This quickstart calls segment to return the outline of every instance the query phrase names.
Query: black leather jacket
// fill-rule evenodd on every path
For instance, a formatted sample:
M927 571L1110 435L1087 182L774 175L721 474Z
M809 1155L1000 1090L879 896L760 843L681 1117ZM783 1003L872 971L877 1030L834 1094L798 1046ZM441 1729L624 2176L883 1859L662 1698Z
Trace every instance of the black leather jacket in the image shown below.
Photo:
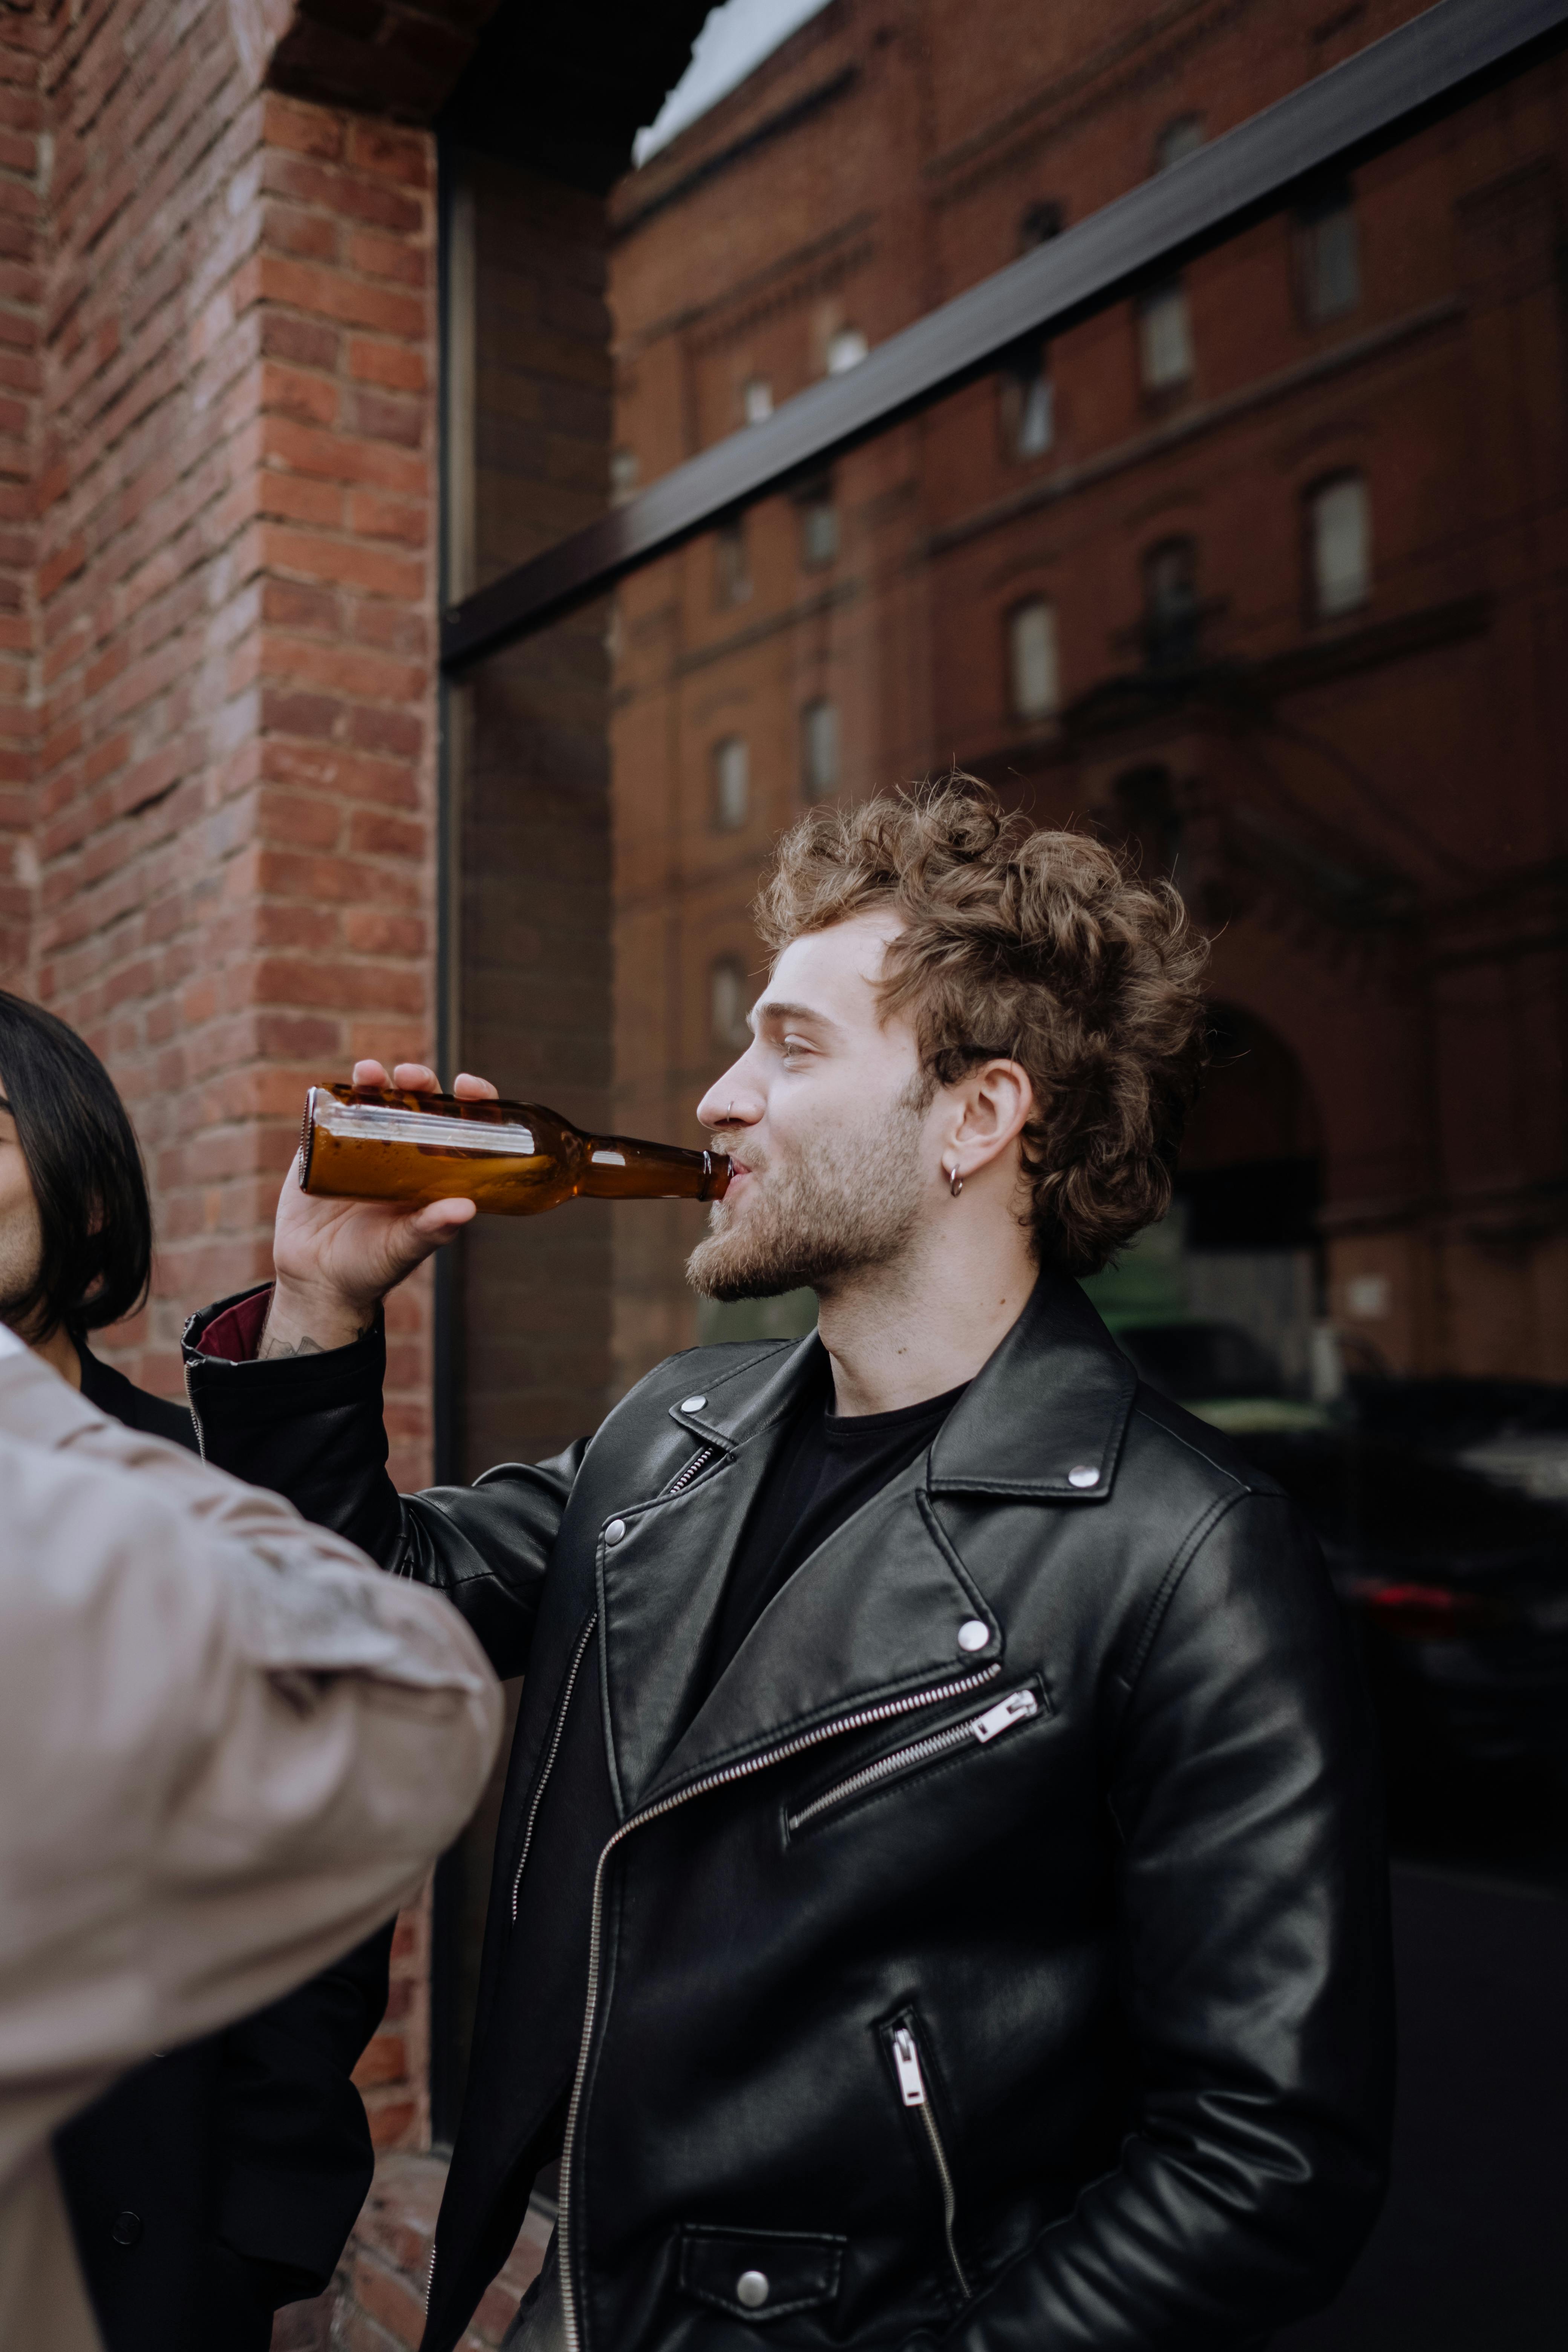
M447 1591L505 1675L529 1668L501 1820L469 2091L440 2221L426 2352L448 2352L510 2247L537 2166L563 2149L561 2238L571 2352L743 2352L760 2326L776 2352L847 2345L977 2352L1219 2352L1253 2344L1332 2294L1379 2208L1389 2126L1392 2036L1384 1874L1368 1724L1316 1549L1286 1499L1216 1435L1143 1388L1074 1285L1049 1276L924 1455L805 1562L701 1704L694 1678L749 1504L802 1378L806 1349L784 1342L703 1349L666 1362L563 1456L399 1502L384 1478L378 1335L333 1354L237 1366L191 1355L190 1388L209 1457L291 1496L397 1570Z

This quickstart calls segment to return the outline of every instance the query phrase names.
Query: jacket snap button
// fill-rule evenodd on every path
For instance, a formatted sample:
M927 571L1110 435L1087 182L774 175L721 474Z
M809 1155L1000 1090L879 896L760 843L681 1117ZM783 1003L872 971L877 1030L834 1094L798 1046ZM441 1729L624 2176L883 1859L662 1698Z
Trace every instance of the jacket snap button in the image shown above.
M699 1394L683 1399L679 1408L683 1412L694 1413L702 1410L707 1402L706 1395Z
M1099 1472L1094 1466L1080 1465L1071 1467L1068 1474L1069 1485L1076 1488L1083 1489L1096 1486L1099 1482Z
M124 2210L116 2216L111 2225L110 2233L113 2242L122 2247L132 2247L140 2242L143 2234L143 2221L134 2210Z
M957 1636L960 1650L968 1653L977 1652L987 1645L991 1638L989 1627L980 1620L969 1620L961 1624Z
M767 2300L770 2291L770 2283L765 2273L756 2269L749 2269L741 2274L736 2284L735 2293L737 2301L747 2309L760 2308Z
M607 1544L613 1546L618 1544L624 1538L626 1532L626 1521L618 1517L609 1520L605 1529L605 1539Z

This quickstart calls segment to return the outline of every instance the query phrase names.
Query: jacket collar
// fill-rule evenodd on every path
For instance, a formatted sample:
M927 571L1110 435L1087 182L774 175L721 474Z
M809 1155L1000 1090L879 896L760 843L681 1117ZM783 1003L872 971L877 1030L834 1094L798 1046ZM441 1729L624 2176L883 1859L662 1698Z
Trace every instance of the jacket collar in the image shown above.
M714 1688L693 1708L702 1654L752 1505L790 1413L812 1375L815 1342L704 1374L705 1391L670 1407L672 1418L729 1457L685 1491L626 1509L618 1543L600 1546L601 1660L613 1780L622 1815L700 1776L738 1763L841 1714L1003 1664L1006 1636L938 1517L938 1498L968 1494L1086 1507L1110 1497L1137 1378L1074 1283L1043 1274L1025 1311L945 1423L931 1450L831 1536L775 1596ZM989 1631L984 1650L962 1650L957 1629L976 1619Z
M929 1491L934 1495L971 1492L1083 1502L1103 1501L1110 1494L1138 1377L1076 1282L1043 1270L1022 1314L980 1371L940 1433L932 1450ZM817 1344L814 1334L785 1353L748 1360L732 1371L710 1380L705 1396L670 1407L671 1418L710 1444L731 1453L785 1421L811 1377Z

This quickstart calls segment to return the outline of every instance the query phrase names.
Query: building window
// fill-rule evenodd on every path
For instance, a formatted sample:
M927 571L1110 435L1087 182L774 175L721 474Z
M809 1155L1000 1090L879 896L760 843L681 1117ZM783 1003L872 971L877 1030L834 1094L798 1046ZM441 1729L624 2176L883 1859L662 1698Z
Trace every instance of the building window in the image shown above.
M1059 680L1055 606L1043 598L1034 598L1015 607L1008 618L1009 677L1012 706L1016 718L1035 721L1056 713L1059 700Z
M635 450L622 446L612 453L610 475L612 504L618 505L625 503L634 496L637 488L639 473L638 459Z
M764 423L773 414L773 398L771 383L765 379L752 377L742 386L742 408L745 424L749 426Z
M1054 441L1054 394L1047 347L1039 341L1022 351L1000 376L1005 446L1011 457L1023 460L1047 453Z
M1312 608L1319 618L1331 618L1356 609L1368 602L1371 586L1371 525L1369 498L1363 475L1350 472L1317 488L1309 499L1309 537Z
M748 1020L750 992L746 971L740 958L729 955L716 960L710 970L710 1012L711 1042L715 1048L732 1055L744 1051L752 1040Z
M1158 173L1167 170L1192 153L1204 143L1204 126L1202 117L1194 112L1176 118L1166 125L1158 136L1155 151L1155 168Z
M1348 179L1342 177L1324 187L1300 207L1297 217L1299 260L1303 312L1310 324L1325 321L1354 310L1361 295L1358 229L1352 193Z
M820 568L836 561L839 549L838 519L832 478L824 475L802 486L797 493L800 521L800 549L802 563L808 568Z
M1196 588L1196 547L1191 537L1167 539L1150 551L1143 560L1144 643L1147 667L1160 671L1192 667L1197 658L1199 614Z
M1146 391L1170 392L1186 384L1193 375L1193 349L1185 293L1180 279L1171 279L1147 292L1139 302L1139 329L1142 373Z
M716 605L722 609L747 602L752 591L749 571L744 517L739 517L720 526L714 533L714 593Z
M838 715L836 704L826 698L817 698L805 704L802 715L802 780L806 798L813 800L824 799L837 790L839 781L839 736Z
M714 798L714 822L720 829L737 830L746 824L749 813L749 751L745 739L734 735L724 738L715 746L713 756Z
M834 374L847 372L866 358L868 349L868 339L861 330L852 327L841 327L831 335L826 345L826 362L827 373Z

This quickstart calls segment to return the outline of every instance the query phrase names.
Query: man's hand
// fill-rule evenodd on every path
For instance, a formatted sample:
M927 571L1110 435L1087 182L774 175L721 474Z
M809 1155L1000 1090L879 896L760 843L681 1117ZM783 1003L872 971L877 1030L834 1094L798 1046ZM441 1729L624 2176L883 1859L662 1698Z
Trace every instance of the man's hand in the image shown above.
M258 1353L262 1357L320 1352L351 1343L370 1328L382 1297L477 1213L473 1202L458 1198L411 1210L383 1202L316 1198L300 1189L296 1160L285 1180L278 1208L274 1241L275 1291ZM389 1076L381 1063L366 1060L353 1065L353 1084L424 1093L440 1092L437 1075L424 1065L398 1064ZM488 1081L464 1074L457 1077L452 1092L467 1099L494 1099L499 1090Z

